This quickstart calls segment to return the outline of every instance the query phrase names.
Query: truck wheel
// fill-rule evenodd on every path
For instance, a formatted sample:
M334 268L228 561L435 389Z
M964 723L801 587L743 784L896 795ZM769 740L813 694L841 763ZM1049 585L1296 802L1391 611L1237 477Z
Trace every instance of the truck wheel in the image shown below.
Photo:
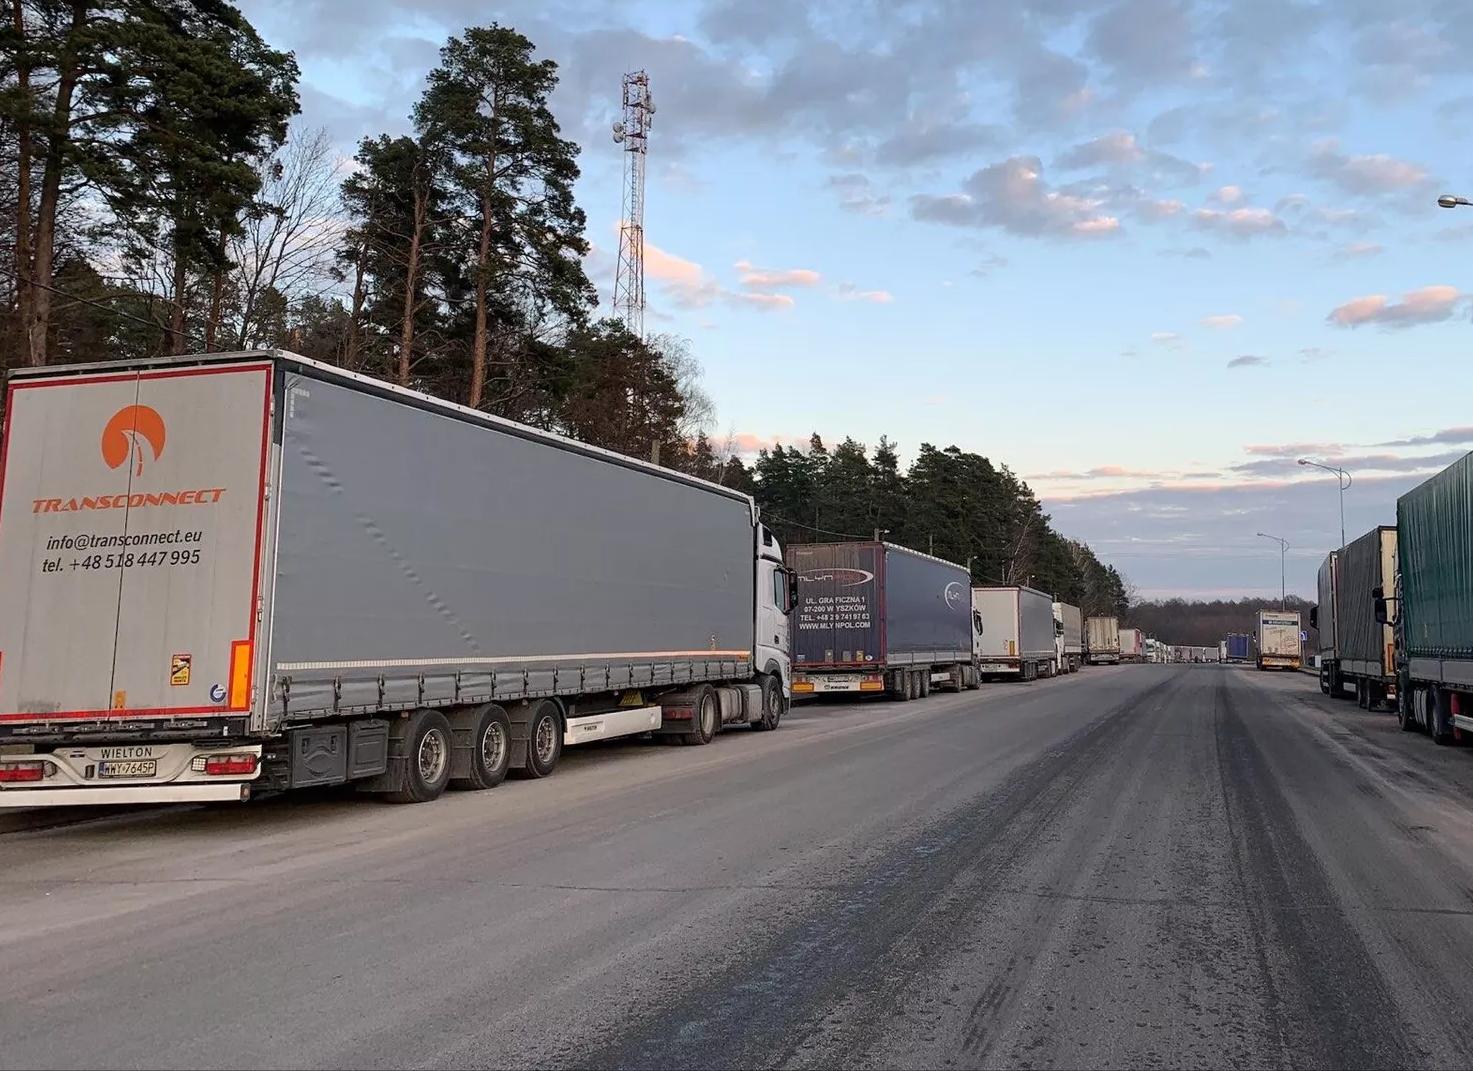
M930 696L931 692L931 679L929 670L922 670L917 673L919 688L919 694L921 698L926 698Z
M1416 730L1417 726L1413 706L1415 693L1412 689L1406 688L1399 690L1396 706L1396 715L1399 726L1403 732L1411 732Z
M485 790L500 784L507 776L510 759L510 720L505 710L497 704L461 711L452 721L452 731L457 750L464 753L456 757L457 775L450 780L450 787L461 790ZM463 764L463 772L458 768Z
M425 709L416 711L407 718L397 719L390 728L390 755L399 755L405 766L401 787L385 794L388 801L396 803L419 803L432 801L443 793L448 784L452 744L449 721L439 711Z
M762 708L758 717L751 722L752 728L757 731L769 731L777 728L786 709L787 701L784 695L780 679L773 675L763 675L761 681L761 696Z
M697 692L692 708L692 731L682 734L681 739L685 745L704 745L710 743L719 728L719 708L716 693L710 686L702 686Z
M530 778L543 778L551 774L560 758L563 746L563 730L558 706L550 700L543 700L537 705L528 724L527 754L525 773Z
M912 699L912 677L908 671L897 672L895 678L896 686L892 694L897 701L904 702Z
M1434 743L1441 745L1446 745L1452 742L1452 734L1444 724L1443 709L1445 702L1440 688L1433 686L1428 689L1427 698L1427 711L1428 731Z
M964 671L967 690L976 690L980 688L981 684L979 674L975 667L971 666L966 666Z

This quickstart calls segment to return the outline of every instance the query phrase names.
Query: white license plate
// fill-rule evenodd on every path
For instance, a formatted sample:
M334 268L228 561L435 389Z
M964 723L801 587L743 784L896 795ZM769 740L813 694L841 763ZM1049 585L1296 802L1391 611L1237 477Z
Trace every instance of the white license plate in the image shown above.
M125 760L98 762L98 778L128 778L151 777L156 775L157 760Z
M978 667L980 672L1003 672L1016 670L1017 666L1010 664L995 664L983 664Z

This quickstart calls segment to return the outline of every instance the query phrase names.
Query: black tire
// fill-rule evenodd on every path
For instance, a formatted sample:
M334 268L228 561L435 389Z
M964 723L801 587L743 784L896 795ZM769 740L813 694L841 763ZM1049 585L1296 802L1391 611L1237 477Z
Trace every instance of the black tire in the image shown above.
M912 674L908 671L903 671L897 674L898 686L894 694L898 701L905 702L913 700L913 681Z
M534 707L528 726L527 751L524 773L528 778L541 778L549 776L554 770L561 756L563 745L563 726L558 705L550 700L543 700Z
M1449 745L1453 740L1453 733L1444 725L1443 710L1445 703L1441 689L1433 686L1428 689L1427 709L1428 731L1434 743L1440 745Z
M1413 705L1415 694L1411 689L1401 689L1398 693L1396 708L1396 715L1399 726L1403 732L1413 732L1418 728L1415 718Z
M423 709L414 712L407 718L396 719L390 727L390 754L401 758L404 764L404 773L401 787L385 794L385 799L395 803L420 803L433 801L444 792L449 782L452 742L450 723L440 711Z
M752 728L757 731L769 731L777 728L787 708L787 698L783 692L781 680L777 675L765 675L760 678L762 708L758 717L751 722Z
M920 691L919 693L921 698L927 698L931 695L932 684L929 670L922 670L917 673Z
M465 749L465 774L451 778L450 787L460 790L485 790L499 785L506 778L510 763L511 722L505 710L497 704L488 705L461 712L450 722L457 749Z
M720 710L715 690L708 685L697 688L692 706L692 730L680 736L685 745L700 746L711 743L720 727Z

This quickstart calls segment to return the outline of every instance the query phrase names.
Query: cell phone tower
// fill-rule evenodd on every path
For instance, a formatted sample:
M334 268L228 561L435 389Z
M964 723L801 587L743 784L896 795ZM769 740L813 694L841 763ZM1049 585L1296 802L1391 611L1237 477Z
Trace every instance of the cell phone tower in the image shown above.
M645 304L644 275L644 208L646 162L649 130L656 107L651 95L647 72L640 70L624 74L622 81L622 118L613 124L613 140L622 146L625 154L623 173L623 200L613 301L616 312L625 322L631 332L642 339Z

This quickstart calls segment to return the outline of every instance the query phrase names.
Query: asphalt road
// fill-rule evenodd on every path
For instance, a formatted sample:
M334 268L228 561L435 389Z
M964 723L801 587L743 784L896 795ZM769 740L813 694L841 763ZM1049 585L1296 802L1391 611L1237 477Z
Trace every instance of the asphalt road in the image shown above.
M1473 1065L1473 1027L1460 1000L1473 975L1473 750L1439 747L1377 715L1320 696L1313 678L1214 666L1130 666L913 702L802 706L776 734L727 733L706 749L608 746L569 755L555 778L404 808L339 795L224 809L155 813L0 836L0 1066L678 1067L1364 1067Z

